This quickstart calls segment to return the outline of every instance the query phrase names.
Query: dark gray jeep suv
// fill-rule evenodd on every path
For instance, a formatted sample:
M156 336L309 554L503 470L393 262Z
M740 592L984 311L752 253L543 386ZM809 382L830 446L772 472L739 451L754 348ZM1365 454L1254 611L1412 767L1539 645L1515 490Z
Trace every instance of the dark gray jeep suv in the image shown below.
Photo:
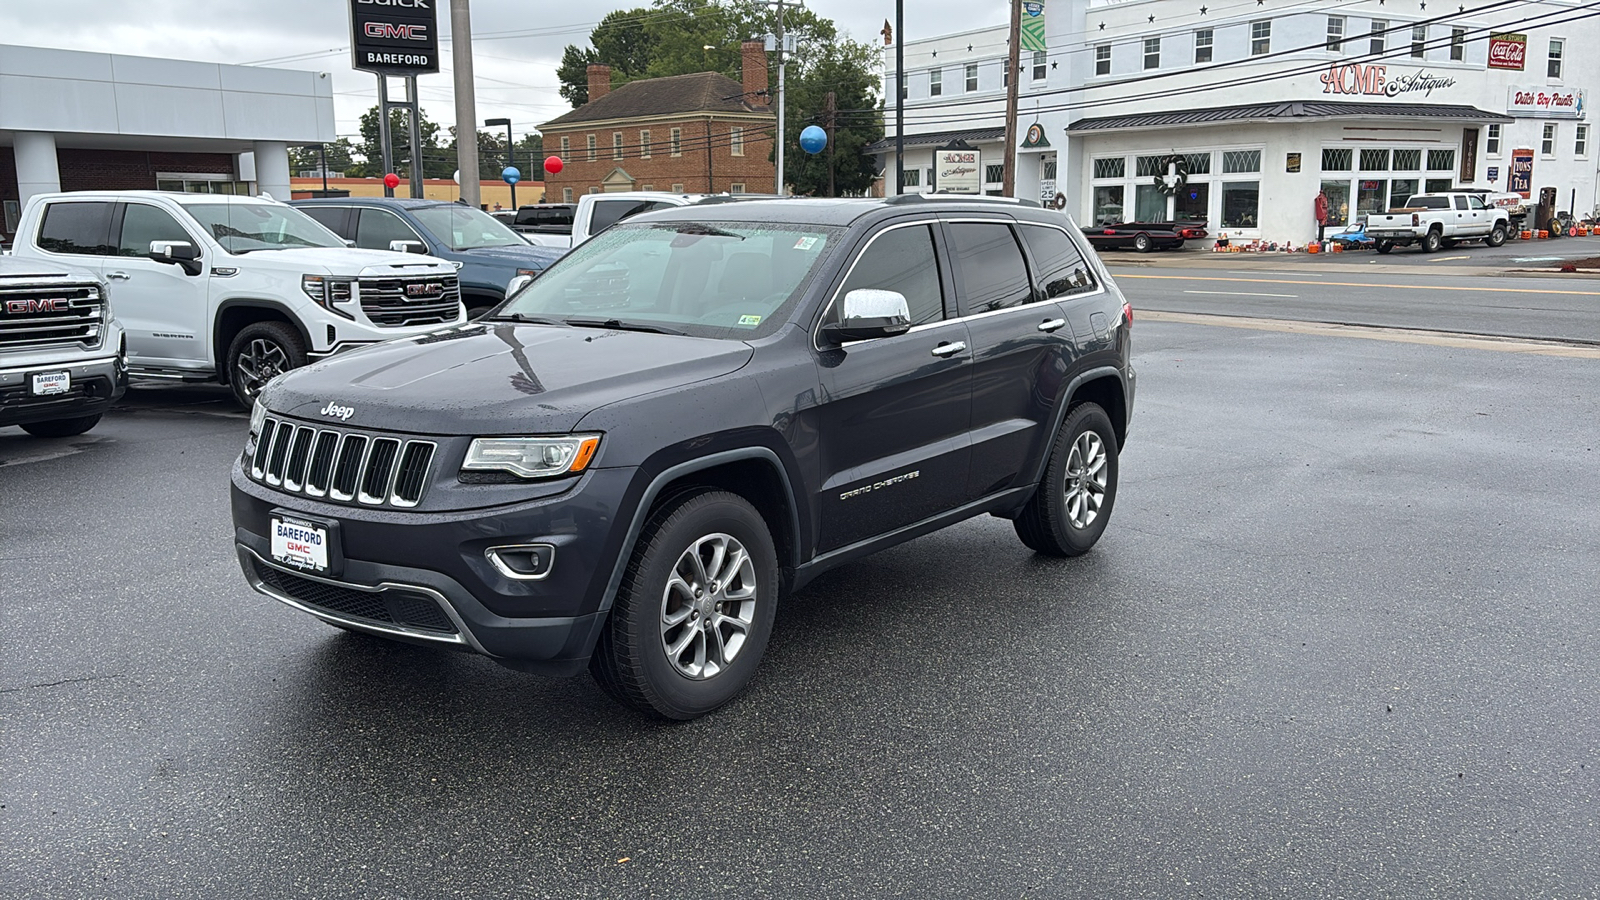
M248 582L259 591L344 629L479 652L525 672L571 675L588 668L607 693L663 718L691 719L730 701L750 680L770 637L776 603L826 569L983 513L1012 519L1024 545L1046 555L1078 555L1091 549L1111 516L1136 383L1130 360L1131 309L1066 216L1011 201L905 197L892 200L777 200L694 206L640 215L583 244L480 321L337 356L284 375L263 390L231 482L237 550Z

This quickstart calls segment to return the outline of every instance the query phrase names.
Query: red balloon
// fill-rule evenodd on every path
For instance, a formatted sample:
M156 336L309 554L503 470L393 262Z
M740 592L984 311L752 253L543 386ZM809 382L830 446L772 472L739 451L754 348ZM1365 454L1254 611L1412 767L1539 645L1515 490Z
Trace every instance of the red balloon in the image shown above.
M400 179L398 175L394 173L388 173L383 177L383 182L386 187L392 189L396 188L400 183Z
M559 156L553 155L546 158L544 162L544 169L551 174L557 174L561 172L564 166L563 162Z

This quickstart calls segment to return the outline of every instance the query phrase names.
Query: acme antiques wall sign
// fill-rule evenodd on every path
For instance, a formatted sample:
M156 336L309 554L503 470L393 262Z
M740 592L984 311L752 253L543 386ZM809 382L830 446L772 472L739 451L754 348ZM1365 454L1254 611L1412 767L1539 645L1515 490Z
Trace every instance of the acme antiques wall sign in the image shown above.
M1425 97L1430 96L1434 90L1452 88L1457 84L1455 78L1435 76L1424 71L1389 76L1387 66L1356 64L1333 65L1319 77L1324 87L1324 93L1368 95L1393 97L1419 92Z

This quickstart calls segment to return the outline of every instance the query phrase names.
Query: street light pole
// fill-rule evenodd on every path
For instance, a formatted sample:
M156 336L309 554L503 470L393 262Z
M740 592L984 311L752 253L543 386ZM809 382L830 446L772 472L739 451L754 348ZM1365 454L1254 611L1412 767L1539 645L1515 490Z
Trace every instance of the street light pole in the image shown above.
M897 183L895 195L904 194L904 94L904 62L903 43L904 29L903 22L904 0L896 0L896 17L894 35L896 47L896 163Z
M460 199L472 208L481 208L481 188L476 130L476 118L469 0L451 0L452 45L454 68L454 94L456 113L458 166L460 173ZM469 149L465 142L469 137L471 145Z
M507 118L498 118L496 119L485 120L484 125L488 127L497 127L502 125L506 128L508 137L508 167L514 168L514 142L511 119ZM509 182L511 205L513 211L517 210L516 191L516 182Z

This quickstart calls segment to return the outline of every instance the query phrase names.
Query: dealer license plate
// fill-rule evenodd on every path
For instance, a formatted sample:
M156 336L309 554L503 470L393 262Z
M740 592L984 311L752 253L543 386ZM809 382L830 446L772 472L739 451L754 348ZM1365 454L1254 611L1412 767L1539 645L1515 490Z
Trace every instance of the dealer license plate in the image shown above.
M270 521L271 527L271 555L275 561L300 569L317 573L327 573L329 569L329 537L327 528L312 523L286 518L272 517Z
M35 396L49 396L67 393L71 387L70 371L65 371L60 372L38 373L32 374L31 393Z

